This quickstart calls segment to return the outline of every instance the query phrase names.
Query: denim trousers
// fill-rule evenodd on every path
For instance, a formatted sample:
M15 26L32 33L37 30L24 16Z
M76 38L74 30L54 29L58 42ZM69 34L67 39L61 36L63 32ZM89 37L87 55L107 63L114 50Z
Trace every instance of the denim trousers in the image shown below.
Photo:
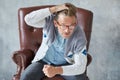
M23 71L21 75L20 80L42 80L43 76L44 78L45 76L42 70L44 65L45 63L46 65L46 63L40 60L41 61L35 62L31 64ZM65 79L63 80L86 80L86 75L84 74L80 74L82 75L77 75L71 76L59 75L61 76Z

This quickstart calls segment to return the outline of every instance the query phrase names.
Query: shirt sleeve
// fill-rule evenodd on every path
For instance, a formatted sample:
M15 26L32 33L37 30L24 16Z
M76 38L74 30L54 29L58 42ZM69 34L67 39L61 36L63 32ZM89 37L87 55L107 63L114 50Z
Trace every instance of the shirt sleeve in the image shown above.
M86 49L86 46L83 50L78 53L75 53L74 56L74 61L75 63L71 65L63 66L62 65L63 73L62 75L69 75L67 76L72 75L76 75L83 74L85 71L87 63L87 56L88 55L84 54L84 50Z
M32 26L38 28L43 28L45 24L45 18L49 16L50 14L51 16L51 13L49 9L50 8L43 8L45 9L40 9L32 12L26 15L24 19L27 25Z

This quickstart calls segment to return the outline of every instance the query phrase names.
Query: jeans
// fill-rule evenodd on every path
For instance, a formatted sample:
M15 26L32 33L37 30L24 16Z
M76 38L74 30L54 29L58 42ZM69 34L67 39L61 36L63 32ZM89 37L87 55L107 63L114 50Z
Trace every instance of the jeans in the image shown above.
M46 63L42 61L38 61L38 62L33 63L28 66L22 73L20 79L21 80L42 80L43 76L44 78L45 76L42 70L44 65L45 63L46 65ZM68 76L63 76L62 74L62 77L66 80L86 80L85 77L86 79L86 75L84 74L80 74L82 75Z

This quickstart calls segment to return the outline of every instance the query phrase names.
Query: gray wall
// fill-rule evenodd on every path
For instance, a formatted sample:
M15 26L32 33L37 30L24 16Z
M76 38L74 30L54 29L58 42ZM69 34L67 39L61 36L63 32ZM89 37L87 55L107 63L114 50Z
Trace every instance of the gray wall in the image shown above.
M0 0L0 65L0 80L11 80L12 75L15 73L16 67L11 58L13 51L18 50L19 48L18 26L17 19L17 12L18 8L23 7L34 6L50 4L60 4L66 2L70 2L76 5L76 6L91 10L94 14L93 25L91 40L90 47L89 51L93 58L93 60L91 64L88 68L88 75L90 78L90 80L119 80L120 78L120 60L119 62L120 54L120 35L119 37L120 31L120 0Z

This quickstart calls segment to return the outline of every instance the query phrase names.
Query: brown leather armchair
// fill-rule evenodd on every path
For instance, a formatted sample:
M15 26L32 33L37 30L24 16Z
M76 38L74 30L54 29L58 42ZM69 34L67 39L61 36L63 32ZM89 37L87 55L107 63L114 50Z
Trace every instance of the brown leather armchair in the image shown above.
M13 80L19 80L21 73L30 63L31 65L31 62L34 57L36 52L41 44L42 38L42 29L40 28L28 27L29 26L25 23L24 18L24 16L28 13L34 10L40 9L53 6L54 5L48 5L44 6L37 6L31 7L21 8L18 10L18 14L19 30L20 46L20 50L16 51L13 54L13 58L12 56L13 61L17 64L17 71L15 75L13 76ZM93 13L91 11L80 8L77 8L77 12L78 24L84 29L87 39L88 43L87 44L87 49L89 48L90 36L91 38L92 25ZM64 80L63 78L59 76L55 76L55 77L49 79L47 77L42 80ZM92 58L89 53L87 56L88 60L87 65L88 66L91 62ZM86 71L85 72L87 76L87 67L86 68Z

